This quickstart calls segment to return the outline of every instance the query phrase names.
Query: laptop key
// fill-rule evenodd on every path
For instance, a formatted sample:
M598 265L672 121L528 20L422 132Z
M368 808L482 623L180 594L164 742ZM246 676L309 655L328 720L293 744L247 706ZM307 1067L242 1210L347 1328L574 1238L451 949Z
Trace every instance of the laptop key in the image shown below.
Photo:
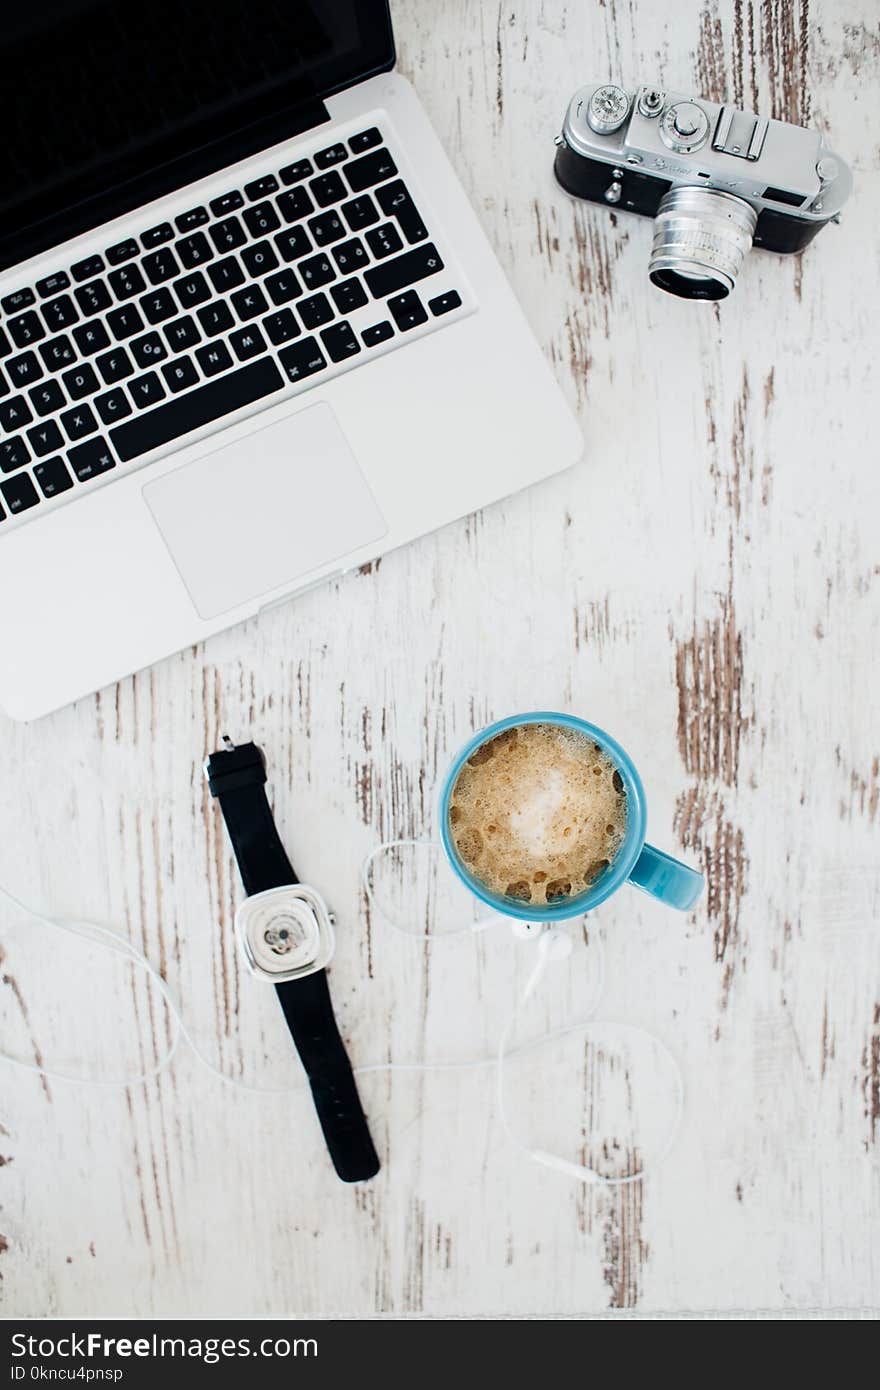
M130 343L129 348L136 365L141 368L147 368L166 358L168 354L166 346L158 332L154 331L146 334Z
M26 472L14 477L0 482L0 491L10 514L14 515L24 511L37 504L40 499L32 481Z
M445 265L432 242L424 246L413 249L393 259L384 261L365 272L364 278L370 291L374 298L383 298L442 270Z
M143 276L137 266L131 265L121 267L109 273L107 278L117 300L123 301L145 290L147 286Z
M54 452L65 445L60 429L54 420L48 420L27 431L28 442L36 457L42 457Z
M307 289L317 289L335 278L335 273L332 265L327 256L323 254L301 262L298 268L304 284Z
M50 498L70 489L75 485L61 457L57 456L53 458L42 460L35 464L33 472L43 494L46 498Z
M394 335L394 330L392 324L387 320L375 324L363 331L362 338L365 346L370 347L375 346L385 341Z
M335 313L328 299L322 292L301 301L298 307L299 315L306 329L310 330L317 328L335 318Z
M294 271L288 267L266 278L264 285L274 305L281 305L298 296L302 293L302 288Z
M172 352L179 352L191 347L201 341L201 335L196 324L193 319L187 317L179 319L173 323L164 327L163 332Z
M80 405L63 413L60 417L61 423L69 439L74 442L94 432L98 428L98 424L90 407L86 405Z
M112 424L132 414L132 407L122 388L117 388L96 398L94 404L103 422L108 425Z
M22 395L18 395L0 403L0 427L5 433L10 434L33 421L34 417L30 407Z
M42 305L42 314L50 332L58 332L78 321L80 316L70 296L62 295Z
M228 256L208 267L208 275L217 293L225 293L245 283L245 275L236 257Z
M369 259L363 244L359 238L353 238L334 247L332 253L339 269L342 274L348 274L363 267Z
M110 438L121 460L126 461L162 446L242 407L250 404L280 389L284 383L278 368L271 357L266 356L166 403L111 430Z
M0 327L0 358L4 357L12 350L12 346L4 330Z
M318 152L314 156L314 162L316 167L323 170L339 163L347 159L348 155L345 145L340 142Z
M375 258L382 259L388 255L395 254L403 249L403 244L396 226L389 221L380 226L366 233L366 240Z
M269 306L259 286L251 286L239 290L231 296L231 302L240 321L247 321L254 317L267 311Z
M65 271L59 271L38 281L36 285L37 293L41 299L49 298L70 286L70 277Z
M174 237L174 230L169 222L165 222L141 234L141 243L144 250L149 250L170 240Z
M228 217L209 228L209 234L217 249L221 254L238 248L247 242L247 236L244 228L237 217Z
M452 290L429 300L428 307L432 315L441 316L461 306L461 298L457 291Z
M68 403L64 393L56 380L50 380L32 389L29 393L30 401L37 415L41 417L53 413Z
M142 332L145 326L137 307L133 303L118 308L108 313L106 321L116 341L122 341L137 333Z
M207 209L202 205L174 218L175 225L180 233L187 232L203 225L209 220Z
M18 395L0 403L0 427L5 433L10 434L32 422L34 417L30 407L22 395Z
M11 320L7 324L9 334L16 346L20 348L28 347L32 343L37 342L46 336L46 331L36 313L31 310Z
M198 232L177 242L175 248L181 263L185 269L192 269L214 258L214 251L203 232Z
M287 231L281 232L273 238L282 260L289 262L300 258L311 251L313 247L311 240L303 227L299 226Z
M162 373L171 391L177 393L197 383L198 379L198 373L192 359L188 357L181 357L162 367Z
M327 351L334 362L339 362L355 355L360 352L361 348L356 335L347 321L335 324L321 332L321 338Z
M423 241L427 238L428 232L403 181L396 181L377 191L376 196L379 205L386 216L395 218L407 242L411 244Z
M157 324L175 316L178 312L178 307L168 289L163 287L141 298L139 303L145 317L150 324Z
M245 210L242 214L242 218L252 237L258 238L278 229L281 225L280 219L273 205L267 201Z
M246 361L266 351L267 345L258 327L256 325L240 329L231 335L229 341L236 355L240 361Z
M380 214L372 198L368 193L343 204L340 209L348 224L351 231L356 232L374 224L380 220Z
M99 437L76 446L68 451L67 458L79 481L86 481L115 467L115 460L107 441Z
M73 279L78 283L89 280L102 273L105 268L104 259L99 255L93 255L74 264L71 268Z
M29 307L35 303L35 296L33 290L27 288L8 294L0 300L0 305L6 314L15 314Z
M220 300L198 309L198 318L206 337L215 336L232 328L235 321L228 305Z
M224 342L218 342L205 345L197 350L195 354L202 371L206 377L210 377L222 371L226 370L233 365L233 360Z
M180 274L180 267L171 249L166 247L143 258L142 265L151 284L158 285Z
M263 326L270 341L273 345L278 346L300 335L300 328L292 309L283 309L263 320Z
M387 149L381 148L347 164L344 171L353 192L360 192L397 174L397 167Z
M18 436L13 438L0 441L0 469L6 474L26 465L30 460L31 456L22 438Z
M77 366L63 374L62 381L71 399L76 401L98 390L100 385L97 375L90 364L85 363Z
M416 292L411 290L388 300L388 308L399 330L406 331L418 326L427 321L428 316Z
M345 314L353 312L368 302L368 297L360 281L356 278L352 278L331 287L330 293L339 312Z
M110 346L110 339L104 324L99 321L88 324L73 329L73 337L79 350L85 357Z
M166 397L166 392L156 372L151 371L131 381L128 388L134 402L138 409L145 409L157 404Z
M134 238L129 238L107 249L105 253L108 263L115 266L139 254L139 247Z
M257 201L278 190L279 184L277 178L270 174L257 179L245 185L244 191L249 201Z
M76 353L67 335L61 335L40 346L39 351L48 370L57 371L72 364L76 359Z
M199 270L176 281L173 287L184 309L193 308L199 304L205 302L211 298L211 291L203 274Z
M349 139L349 148L353 154L359 154L382 143L382 137L378 128L372 127L353 136Z
M279 176L283 184L288 185L298 182L307 177L314 171L311 161L306 158L298 160L283 168L279 172Z
M314 211L314 204L307 191L300 187L289 190L278 197L275 202L287 224L296 221L308 215Z
M83 315L90 316L102 311L111 305L113 301L107 286L103 281L97 280L75 288L75 296Z
M279 353L279 358L289 380L295 382L305 378L325 368L327 364L315 337L308 337L300 342L281 349Z
M111 385L133 373L134 369L130 359L125 349L121 347L111 351L96 359L96 366L105 384Z
M242 207L244 202L242 194L237 189L211 200L210 205L211 212L217 217L221 217Z
M14 388L25 386L40 379L44 374L43 369L34 351L28 351L16 357L9 360L6 367L11 383Z
M241 259L251 276L256 278L277 268L279 264L278 259L268 240L264 240L249 247L241 252Z
M309 229L316 245L322 247L340 239L346 235L346 228L335 211L330 211L310 220Z
M326 207L343 199L347 193L345 186L339 174L335 169L311 181L309 186L316 202L322 207Z

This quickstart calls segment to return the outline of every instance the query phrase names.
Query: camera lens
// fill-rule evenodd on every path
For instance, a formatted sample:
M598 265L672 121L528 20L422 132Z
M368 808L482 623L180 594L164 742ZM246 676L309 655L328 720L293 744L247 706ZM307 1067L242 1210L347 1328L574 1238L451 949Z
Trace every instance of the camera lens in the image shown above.
M653 246L649 267L650 280L660 288L680 297L699 300L718 300L727 296L733 289L744 258L750 248L757 219L756 211L743 200L727 193L699 187L678 187L669 190L662 198L655 220Z

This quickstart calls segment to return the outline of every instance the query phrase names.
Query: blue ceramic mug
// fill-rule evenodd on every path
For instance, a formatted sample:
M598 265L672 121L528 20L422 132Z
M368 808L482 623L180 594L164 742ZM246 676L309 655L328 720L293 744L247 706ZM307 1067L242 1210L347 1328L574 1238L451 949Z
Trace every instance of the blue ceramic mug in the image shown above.
M445 852L457 876L474 895L499 913L529 921L552 921L582 915L599 905L625 882L631 882L665 904L684 911L691 909L703 891L703 875L645 842L646 810L644 788L635 767L624 749L603 730L577 717L553 712L536 712L510 717L494 723L472 737L456 757L445 779L440 798L440 831ZM459 857L450 833L449 808L451 794L461 768L478 748L506 730L533 724L546 724L581 733L602 748L620 773L627 797L627 816L624 837L615 857L583 893L551 904L532 905L490 892Z

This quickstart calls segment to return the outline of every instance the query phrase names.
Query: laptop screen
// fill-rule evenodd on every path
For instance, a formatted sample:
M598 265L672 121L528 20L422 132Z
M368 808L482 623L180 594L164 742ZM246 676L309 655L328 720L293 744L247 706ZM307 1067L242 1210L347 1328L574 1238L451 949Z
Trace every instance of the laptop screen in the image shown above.
M394 52L387 0L125 0L26 0L7 9L0 32L0 61L5 91L3 142L4 176L0 193L0 266L5 266L298 131L296 109L393 65Z

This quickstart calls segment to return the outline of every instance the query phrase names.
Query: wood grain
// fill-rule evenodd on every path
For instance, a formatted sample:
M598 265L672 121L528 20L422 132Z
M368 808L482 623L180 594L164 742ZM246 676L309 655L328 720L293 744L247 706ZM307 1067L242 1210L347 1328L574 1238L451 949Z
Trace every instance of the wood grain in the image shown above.
M535 707L571 709L609 728L631 752L647 784L652 840L703 865L710 887L697 912L680 919L633 893L616 894L589 924L605 941L608 980L601 1015L651 1028L679 1058L687 1084L683 1129L668 1162L637 1187L586 1190L526 1162L499 1135L490 1072L373 1074L362 1086L384 1167L376 1183L352 1191L335 1182L304 1098L245 1096L212 1079L185 1048L161 1078L125 1091L94 1091L3 1070L0 1268L6 1315L569 1314L863 1309L880 1305L880 988L878 984L880 583L877 377L880 33L868 0L683 0L682 4L408 2L394 5L401 68L415 83L587 436L584 465L28 728L3 722L0 882L45 909L118 923L164 972L202 1049L233 1077L295 1087L301 1078L274 1001L243 975L231 934L240 889L218 813L205 799L200 763L222 733L251 734L270 751L273 807L301 872L330 895L341 925L332 986L352 1054L359 1062L488 1054L532 954L502 931L427 948L400 938L368 914L357 874L362 856L382 837L430 834L437 783L460 740L492 717ZM696 307L654 292L646 278L650 224L570 201L552 181L552 140L574 87L600 78L651 79L817 125L855 166L856 197L799 261L752 254L729 304ZM168 1018L142 976L23 923L3 908L2 1045L33 1061L119 1073L154 1065L170 1041ZM520 1123L536 1122L549 1092L567 1151L634 1162L669 1098L597 1045L522 1073ZM585 943L549 979L533 1028L578 1016L596 958ZM601 1131L597 1103L624 1082L632 1103Z

